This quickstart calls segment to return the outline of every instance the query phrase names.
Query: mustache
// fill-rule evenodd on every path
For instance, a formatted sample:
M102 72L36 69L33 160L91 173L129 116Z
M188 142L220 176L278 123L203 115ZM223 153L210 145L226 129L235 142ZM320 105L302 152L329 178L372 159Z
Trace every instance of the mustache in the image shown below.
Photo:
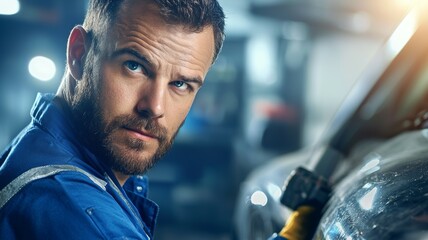
M155 121L154 121L149 118L135 116L129 115L120 115L114 119L111 123L106 126L105 133L111 132L115 129L122 128L134 129L139 130L144 130L149 134L156 137L161 142L165 141L167 137L167 129Z

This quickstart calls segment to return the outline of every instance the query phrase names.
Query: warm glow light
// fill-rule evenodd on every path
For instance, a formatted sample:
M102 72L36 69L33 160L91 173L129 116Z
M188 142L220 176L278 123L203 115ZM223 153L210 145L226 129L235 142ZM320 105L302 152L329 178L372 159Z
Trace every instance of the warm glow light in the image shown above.
M30 74L37 79L43 81L48 81L52 79L55 75L56 71L56 67L54 63L51 59L42 56L38 56L31 59L31 60L28 67Z
M401 50L408 41L412 35L416 30L417 24L417 14L414 10L412 12L408 14L393 33L390 38L388 42L388 46L391 51L392 58L393 57L395 57Z
M414 5L417 0L395 0L395 1L397 4L398 5L402 7L408 8Z
M12 15L18 13L20 9L20 4L18 0L0 0L0 14L3 15Z
M266 194L261 191L257 191L252 194L250 199L252 204L261 206L265 206L267 204L268 200Z

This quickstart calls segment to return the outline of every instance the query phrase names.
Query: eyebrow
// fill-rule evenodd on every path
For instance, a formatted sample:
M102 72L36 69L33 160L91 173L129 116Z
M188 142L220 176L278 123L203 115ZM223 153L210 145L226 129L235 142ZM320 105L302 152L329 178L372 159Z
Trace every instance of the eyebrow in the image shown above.
M137 58L142 62L143 62L149 66L150 68L154 68L154 64L145 56L136 50L131 48L123 48L113 52L112 56L113 58L117 57L121 55L125 55L127 54L132 55Z
M197 84L199 88L203 86L204 81L199 77L190 78L183 76L181 76L176 80L181 81L188 83L195 83Z
M132 55L137 58L142 62L143 62L148 65L149 69L153 69L155 65L145 56L136 50L132 48L123 48L113 52L112 57L114 58L119 56L128 54ZM201 77L189 77L191 78L181 75L177 78L176 82L177 81L182 81L188 83L196 83L200 89L204 82Z

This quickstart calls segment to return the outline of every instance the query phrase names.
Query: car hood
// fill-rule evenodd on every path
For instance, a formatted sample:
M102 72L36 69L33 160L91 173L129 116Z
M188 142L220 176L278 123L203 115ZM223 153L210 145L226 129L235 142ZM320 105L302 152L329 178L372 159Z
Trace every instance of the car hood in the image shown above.
M423 231L428 229L428 130L422 130L402 134L383 144L367 155L364 159L363 163L356 168L336 187L319 225L315 239L426 239L428 235Z

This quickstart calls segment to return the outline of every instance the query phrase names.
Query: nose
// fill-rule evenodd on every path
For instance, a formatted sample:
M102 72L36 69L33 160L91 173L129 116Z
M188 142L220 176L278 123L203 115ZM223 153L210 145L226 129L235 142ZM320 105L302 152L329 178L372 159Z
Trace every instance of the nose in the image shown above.
M144 86L144 89L140 92L142 92L142 96L140 96L137 106L137 111L139 115L146 118L150 118L154 119L163 117L165 112L165 100L167 88L160 83L155 80L152 82L148 83L148 86Z

